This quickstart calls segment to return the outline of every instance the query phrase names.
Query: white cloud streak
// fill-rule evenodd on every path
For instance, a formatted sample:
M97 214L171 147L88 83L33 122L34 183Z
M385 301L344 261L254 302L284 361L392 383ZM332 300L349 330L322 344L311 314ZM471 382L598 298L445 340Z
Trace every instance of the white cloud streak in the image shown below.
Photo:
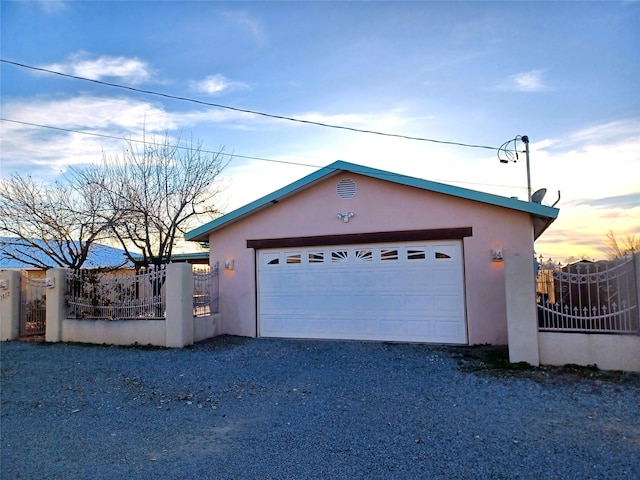
M219 15L229 22L236 25L241 30L248 33L255 41L260 46L264 45L266 41L266 36L262 24L256 19L250 15L247 11L241 10L227 10L218 12Z
M193 81L189 84L192 91L204 93L210 95L216 95L233 91L250 89L246 83L231 81L229 80L221 74L208 76L202 80L198 81Z
M67 2L62 0L41 0L37 2L45 13L49 14L53 14L58 13L64 11L68 8L67 6Z
M508 77L506 81L500 84L498 88L500 90L504 90L524 92L539 92L547 89L543 79L544 70L530 70L532 71L518 73Z
M94 80L101 80L105 78L115 78L123 80L133 84L138 84L148 81L152 78L153 73L148 64L137 58L102 56L95 58L90 58L89 54L82 52L71 54L65 62L44 65L43 68L67 74L88 78Z

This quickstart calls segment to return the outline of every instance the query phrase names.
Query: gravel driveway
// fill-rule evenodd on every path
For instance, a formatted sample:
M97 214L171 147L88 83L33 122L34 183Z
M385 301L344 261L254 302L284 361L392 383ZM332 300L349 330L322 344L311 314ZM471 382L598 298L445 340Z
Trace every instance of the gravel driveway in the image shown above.
M480 479L640 479L640 382L637 376L606 378L583 378L552 371L531 375L474 368L480 364L463 357L464 349L409 344L251 339L223 336L180 350L8 342L1 345L1 478L6 479L179 479Z

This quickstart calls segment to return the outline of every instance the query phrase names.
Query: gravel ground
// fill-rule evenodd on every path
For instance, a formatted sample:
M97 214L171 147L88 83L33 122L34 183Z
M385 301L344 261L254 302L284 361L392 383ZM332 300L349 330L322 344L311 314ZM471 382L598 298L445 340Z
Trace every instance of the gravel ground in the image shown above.
M467 355L471 350L423 345L352 342L251 339L223 336L181 350L12 342L1 344L1 478L6 479L183 479L420 479L626 479L640 479L640 375L568 374L559 370L501 371Z

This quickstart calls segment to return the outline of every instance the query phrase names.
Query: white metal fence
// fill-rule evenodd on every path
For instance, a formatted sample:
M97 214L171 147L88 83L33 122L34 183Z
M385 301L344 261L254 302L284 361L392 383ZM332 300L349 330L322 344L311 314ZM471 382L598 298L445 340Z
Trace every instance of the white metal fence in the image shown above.
M211 315L219 312L219 266L217 262L212 269L207 265L193 265L194 286L193 297L193 313L194 317Z
M21 271L21 295L19 335L23 336L38 335L45 335L46 327L46 279L39 272L35 273L31 271Z
M65 302L67 318L80 319L105 319L112 320L135 319L164 319L166 310L166 297L165 293L166 270L160 270L137 275L134 271L102 272L93 270L71 271L67 272ZM207 265L193 265L194 286L193 293L193 316L198 317L219 313L218 277L219 269L217 263L212 269Z
M640 334L635 265L633 257L619 260L595 262L583 261L564 266L549 261L545 262L540 261L536 284L539 330L568 332L597 333Z
M161 319L165 318L166 306L165 286L166 274L165 268L142 274L136 274L132 271L128 272L100 272L93 270L68 271L65 302L67 318L80 319L106 319L110 320L127 319Z

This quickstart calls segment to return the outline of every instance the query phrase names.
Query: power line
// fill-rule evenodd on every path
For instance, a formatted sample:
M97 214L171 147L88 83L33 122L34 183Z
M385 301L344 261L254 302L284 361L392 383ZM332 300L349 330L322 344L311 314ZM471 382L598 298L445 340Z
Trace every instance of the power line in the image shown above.
M77 130L39 124L0 117L0 121L9 122L17 124L66 132L112 139L141 143L145 143L155 145L159 145L145 140L140 140L117 136ZM221 151L205 150L200 150L204 153L219 154L230 156L232 161L233 157L245 159L263 161L275 163L314 168L324 168L324 166L283 160L269 159L268 158L225 153ZM456 180L452 180L434 179L434 181L445 183L453 183L488 186L506 188L522 188L520 187L511 185L491 184L476 182L467 182ZM188 148L178 145L177 148L182 149ZM394 176L394 173L389 173L390 176Z
M253 110L239 108L216 103L207 102L200 100L132 87L64 73L3 59L0 59L0 62L37 71L53 74L68 78L90 82L98 84L161 97L219 108L271 118L319 126L323 127L384 136L456 146L494 150L499 150L499 147L463 143L459 142L447 141L404 135L387 133L376 131L343 126L279 115L271 114Z
M39 124L0 117L0 120L13 123L36 127L49 129L72 133L126 141L155 145L161 145L156 143L145 140L141 140L111 135L76 130ZM264 161L316 168L322 168L322 166L297 162L271 159L233 154L210 150L201 149L200 152L207 153L225 155L232 157ZM182 149L186 149L186 147L178 145L177 148Z

